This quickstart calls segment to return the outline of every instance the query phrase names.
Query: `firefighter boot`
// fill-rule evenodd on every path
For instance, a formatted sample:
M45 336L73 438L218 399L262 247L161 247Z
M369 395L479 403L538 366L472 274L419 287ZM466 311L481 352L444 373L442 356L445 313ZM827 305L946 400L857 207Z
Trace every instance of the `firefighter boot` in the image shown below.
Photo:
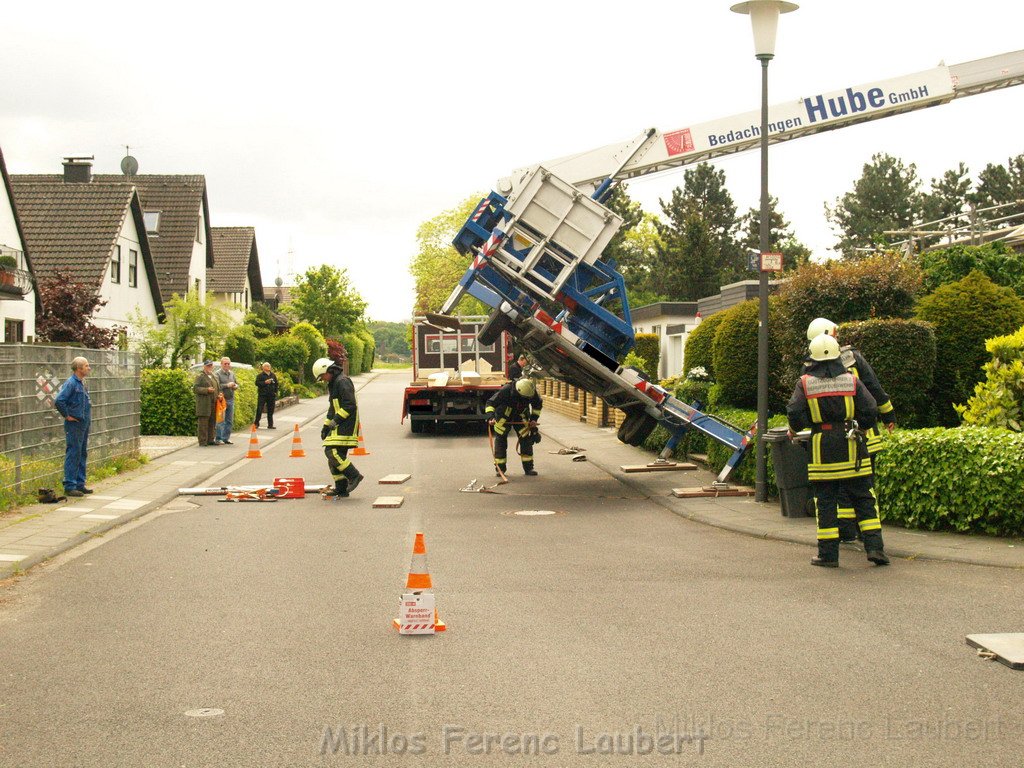
M532 461L530 462L524 462L523 465L524 474L530 476L537 476L538 472L534 469L534 465Z
M365 477L351 464L344 469L344 474L347 481L347 493L351 494Z
M836 539L831 541L818 541L818 556L810 560L811 564L816 566L832 568L838 568L839 548L839 543Z
M874 531L867 531L862 533L864 541L866 555L868 560L878 566L885 566L890 564L889 558L885 555L882 536L880 531L876 530Z
M348 479L344 477L335 481L335 485L333 489L328 490L323 494L327 498L345 498L349 496L349 483Z

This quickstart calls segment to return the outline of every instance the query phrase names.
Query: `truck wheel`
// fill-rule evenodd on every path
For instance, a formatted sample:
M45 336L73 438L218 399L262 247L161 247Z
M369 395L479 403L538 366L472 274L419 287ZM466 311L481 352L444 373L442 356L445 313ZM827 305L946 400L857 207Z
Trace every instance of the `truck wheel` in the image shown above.
M632 446L640 446L647 438L658 424L657 420L641 410L628 413L626 418L620 427L617 434L619 441Z
M498 309L494 309L491 313L478 334L478 340L481 345L488 346L496 343L500 338L502 332L511 331L514 327L512 321Z
M413 434L420 434L424 432L427 422L420 420L411 420L410 422L411 430Z

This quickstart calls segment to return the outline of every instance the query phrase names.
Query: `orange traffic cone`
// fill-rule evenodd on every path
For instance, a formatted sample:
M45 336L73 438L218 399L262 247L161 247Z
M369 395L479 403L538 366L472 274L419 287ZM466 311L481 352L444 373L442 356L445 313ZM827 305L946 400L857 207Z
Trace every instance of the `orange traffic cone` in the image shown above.
M306 455L302 446L300 434L299 425L295 423L294 428L291 451L289 455L290 458L300 457L305 457Z
M432 581L427 566L425 540L423 532L416 532L412 557L406 585L406 590L414 594L403 596L403 600L407 597L412 597L426 590L432 590ZM397 629L406 633L417 633L408 630L418 629L437 632L442 632L447 629L446 624L439 619L438 613L435 606L433 624L403 625L399 618L393 619L393 626Z
M245 458L251 459L262 458L262 457L256 432L256 426L252 424L248 451Z
M358 429L358 443L356 448L351 453L352 456L364 456L369 454L365 447L361 429L361 422Z

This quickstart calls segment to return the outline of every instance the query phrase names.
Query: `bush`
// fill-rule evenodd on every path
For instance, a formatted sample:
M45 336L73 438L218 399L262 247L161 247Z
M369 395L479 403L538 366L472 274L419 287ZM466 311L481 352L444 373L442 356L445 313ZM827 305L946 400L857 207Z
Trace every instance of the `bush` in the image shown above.
M936 362L936 348L935 335L931 325L917 320L886 319L841 324L838 332L841 343L851 345L862 353L877 375L882 387L891 398L897 422L902 427L918 428L932 425L929 421L931 414L929 391L932 386Z
M714 415L734 425L738 430L745 431L751 429L757 421L757 414L755 410L725 407L716 407L713 411ZM730 476L730 483L754 486L756 479L755 447L752 443L745 456ZM734 451L715 440L706 438L706 450L709 465L717 473L725 466ZM771 456L770 446L766 445L768 492L777 496L776 478ZM768 428L787 425L787 420L784 415L776 415L768 418Z
M684 351L684 359L683 372L687 373L695 367L703 367L711 379L715 379L713 363L713 344L718 327L725 317L726 312L720 312L703 319L688 336Z
M715 336L713 348L713 363L717 393L709 395L709 401L720 402L735 407L757 407L759 300L749 300L727 310ZM779 337L770 330L780 324L778 317L779 303L773 297L769 302L769 409L782 411L793 389L799 370L779 348Z
M182 369L171 369L158 368L141 370L140 417L142 435L193 435L196 431L195 398L192 387L196 376Z
M278 373L287 373L297 375L304 364L308 353L306 345L300 339L287 335L282 336L271 336L259 341L257 347L257 354L260 362L269 362Z
M354 333L348 333L343 335L341 340L348 354L349 366L349 375L355 375L363 371L364 353L364 343L362 339Z
M356 334L364 344L362 363L362 370L365 372L371 371L373 367L375 356L376 343L372 334L367 328L363 327L356 331Z
M943 285L961 280L973 271L977 269L998 285L1010 288L1018 295L1024 296L1024 254L1018 253L1003 243L998 242L979 246L959 245L923 253L920 258L924 276L925 291L933 292Z
M635 354L646 361L645 366L641 369L651 381L657 381L659 376L660 352L660 336L656 334L640 333L635 335Z
M913 528L1020 537L1024 532L1024 508L1019 501L1024 484L1024 435L986 427L963 427L955 429L936 428L912 431L899 430L889 437L886 449L877 455L877 487L883 519Z
M312 365L317 359L326 356L327 350L326 340L319 330L307 322L301 322L290 328L289 335L298 339L305 345L307 353L304 361L298 372L298 382L305 382L311 371Z
M234 402L235 402L232 427L234 431L246 431L254 421L257 401L257 391L254 382L259 371L250 369L233 369L239 386L235 393ZM191 402L194 414L194 395ZM194 416L192 432L195 431Z
M258 340L254 334L252 326L243 324L232 328L227 335L223 347L223 355L230 357L232 361L253 365L257 365L257 350Z
M1024 423L1024 326L1014 334L994 338L986 341L986 349L992 356L992 360L984 365L986 380L976 385L974 393L966 406L957 406L956 409L966 424L1007 428L1021 433Z
M936 373L931 394L935 413L935 424L955 426L959 421L952 404L966 402L975 386L982 378L981 368L989 357L984 346L987 339L1012 333L1024 323L1024 302L1009 289L996 285L979 271L974 271L964 279L941 287L920 301L918 317L933 324L935 328L936 346L940 369Z

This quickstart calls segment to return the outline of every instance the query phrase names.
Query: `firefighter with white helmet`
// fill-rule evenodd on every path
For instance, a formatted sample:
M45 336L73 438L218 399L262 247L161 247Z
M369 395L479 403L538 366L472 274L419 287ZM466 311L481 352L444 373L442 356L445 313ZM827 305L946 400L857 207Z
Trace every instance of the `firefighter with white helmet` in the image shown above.
M510 428L514 428L519 437L519 451L525 475L537 475L534 465L533 446L539 439L537 424L542 408L542 399L537 392L535 381L527 376L514 381L509 382L496 392L486 403L485 411L494 434L494 443L493 452L496 474L500 476L506 471L508 434Z
M330 497L347 497L364 478L347 457L348 451L358 446L359 426L358 411L354 388L351 379L345 374L341 364L328 358L319 358L311 368L316 381L322 379L328 383L329 408L321 432L321 438L330 471L335 484L333 489L324 494Z
M846 369L864 383L878 405L879 419L891 433L895 427L895 413L889 396L883 389L875 372L860 352L851 346L840 346L840 358ZM859 538L854 508L848 499L841 497L839 507L839 517L840 537L842 542L852 542ZM827 334L838 340L838 325L827 318L819 317L810 322L807 331L808 342L823 334ZM885 447L880 427L876 424L867 435L867 450L871 457Z
M875 425L878 415L877 404L863 381L847 369L841 358L841 349L834 336L822 332L809 343L810 360L796 386L787 408L790 431L797 432L809 427L812 431L808 472L815 500L818 554L811 562L815 566L838 567L840 536L838 510L841 493L850 500L863 537L868 560L879 566L890 563L884 552L877 502L873 489L873 468L867 452L866 430Z

